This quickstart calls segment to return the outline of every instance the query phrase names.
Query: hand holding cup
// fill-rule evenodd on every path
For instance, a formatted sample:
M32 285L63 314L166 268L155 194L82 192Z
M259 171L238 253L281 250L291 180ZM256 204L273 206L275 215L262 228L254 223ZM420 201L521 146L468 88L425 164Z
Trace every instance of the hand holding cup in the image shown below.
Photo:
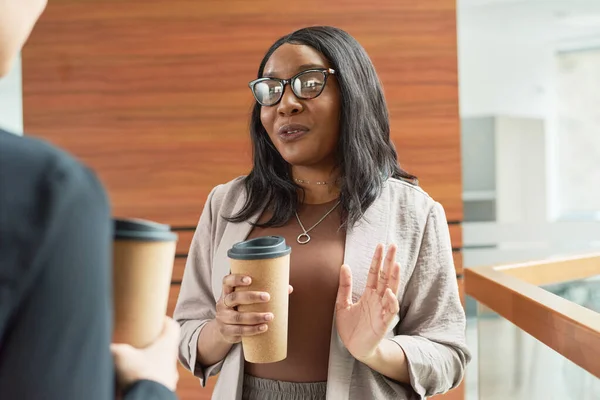
M274 236L265 236L237 243L227 252L233 278L226 277L227 283L232 282L235 287L224 287L222 298L219 302L228 309L226 333L230 339L237 340L240 336L245 360L252 363L271 363L284 360L287 356L289 287L290 258L291 247L286 244L284 237ZM238 326L230 322L235 322Z
M217 313L216 318L220 333L224 340L229 343L238 343L242 341L242 337L247 337L257 335L268 331L268 322L274 319L273 313L269 312L241 312L237 310L238 306L264 303L268 303L270 299L269 293L258 291L236 291L236 287L247 287L251 285L253 279L248 276L231 274L224 277L222 295L216 306ZM288 293L292 293L293 289L290 285Z

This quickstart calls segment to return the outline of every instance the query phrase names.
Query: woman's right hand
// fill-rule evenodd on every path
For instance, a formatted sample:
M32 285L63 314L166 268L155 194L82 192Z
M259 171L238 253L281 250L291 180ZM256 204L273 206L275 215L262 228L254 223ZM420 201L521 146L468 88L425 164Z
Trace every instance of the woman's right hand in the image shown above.
M249 276L231 274L224 277L223 284L222 295L216 305L216 321L219 332L225 342L233 344L241 341L243 337L258 335L268 330L268 322L273 320L274 316L272 313L246 312L237 312L236 307L240 305L247 305L261 303L266 303L270 300L270 296L267 292L247 291L235 291L235 287L246 287L250 285L252 281ZM293 290L290 285L289 294Z

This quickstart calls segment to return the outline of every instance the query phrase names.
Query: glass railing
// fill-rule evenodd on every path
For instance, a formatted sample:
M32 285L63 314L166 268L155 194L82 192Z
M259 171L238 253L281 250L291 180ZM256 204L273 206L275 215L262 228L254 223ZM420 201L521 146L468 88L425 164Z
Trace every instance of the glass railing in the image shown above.
M477 387L478 400L513 399L517 400L588 399L600 399L600 255L504 266L476 268L465 270L465 282L467 295L476 301L477 308L476 337Z

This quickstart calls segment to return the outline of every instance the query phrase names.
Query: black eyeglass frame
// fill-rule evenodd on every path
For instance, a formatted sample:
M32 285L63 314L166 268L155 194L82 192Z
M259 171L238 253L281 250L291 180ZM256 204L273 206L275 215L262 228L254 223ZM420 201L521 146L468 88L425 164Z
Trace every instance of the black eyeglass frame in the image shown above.
M336 71L331 68L316 68L302 71L295 75L289 79L282 79L271 77L265 77L256 79L248 83L248 85L257 103L263 106L269 107L277 105L282 99L285 92L286 85L290 85L295 96L300 99L304 100L308 100L316 98L321 95L326 86L329 75L335 75ZM319 93L311 97L304 97L298 94L294 89L294 85L290 84L300 76L312 72L319 72L323 73L324 79L323 84ZM280 83L282 87L281 94L278 100L272 104L265 104L260 101L255 93L254 88L256 84L266 81L276 81Z

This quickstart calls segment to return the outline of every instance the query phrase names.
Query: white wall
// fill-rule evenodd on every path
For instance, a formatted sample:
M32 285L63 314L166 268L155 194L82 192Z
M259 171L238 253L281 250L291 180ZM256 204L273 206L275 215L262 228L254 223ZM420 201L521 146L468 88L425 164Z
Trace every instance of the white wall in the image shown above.
M22 97L21 62L20 58L15 64L9 74L0 80L0 127L11 132L19 134L23 133L23 120Z
M459 75L460 113L461 117L500 116L536 118L547 118L553 106L554 55L552 46L548 45L543 46L525 41L512 40L511 37L501 40L464 34L459 37Z
M558 79L561 99L558 110L559 132L558 138L561 150L559 160L560 164L559 177L562 184L560 195L560 208L562 217L579 219L596 217L600 221L600 150L600 46L594 50L567 53L560 55Z
M495 142L497 151L496 156L496 185L497 223L503 224L545 223L547 219L546 204L548 196L546 188L546 165L545 136L544 125L541 119L502 117L497 117L495 121Z

